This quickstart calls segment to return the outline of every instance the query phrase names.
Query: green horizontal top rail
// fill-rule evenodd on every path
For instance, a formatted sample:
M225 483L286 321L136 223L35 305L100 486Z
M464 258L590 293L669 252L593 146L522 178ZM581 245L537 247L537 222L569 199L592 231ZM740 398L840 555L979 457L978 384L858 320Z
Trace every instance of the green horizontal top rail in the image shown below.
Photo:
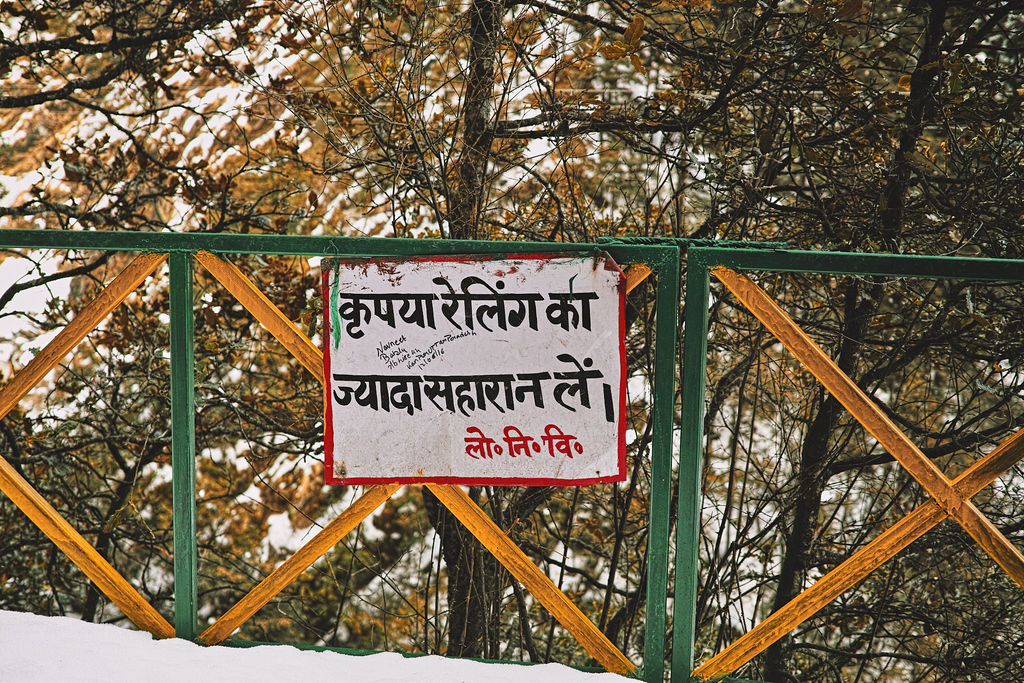
M171 293L172 454L175 597L175 627L178 637L195 640L197 631L197 550L195 514L194 328L191 300L193 253L345 257L425 257L445 255L475 255L495 257L526 254L575 255L607 253L620 264L646 263L657 279L651 459L651 487L649 519L647 585L643 665L639 675L650 683L660 683L665 675L672 474L676 339L679 304L680 245L673 243L570 243L246 234L52 230L0 230L0 249L40 249L170 253L169 269Z
M741 240L723 240L704 238L626 236L622 237L599 237L597 241L601 244L644 245L671 245L686 249L693 247L709 247L754 249L758 250L771 249L776 250L786 248L788 243L782 241L752 242Z
M1024 260L950 256L912 255L851 252L810 251L804 250L735 248L695 245L687 251L688 263L696 261L704 267L724 266L741 271L761 270L776 272L947 279L965 279L981 281L1000 281L1017 282L1024 281Z
M173 253L205 251L222 254L294 255L309 256L420 256L466 254L497 255L532 253L543 254L607 252L618 260L628 263L651 260L657 263L672 259L677 252L675 244L582 243L515 241L484 241L468 240L322 236L298 235L100 231L24 230L0 229L0 248L71 249Z

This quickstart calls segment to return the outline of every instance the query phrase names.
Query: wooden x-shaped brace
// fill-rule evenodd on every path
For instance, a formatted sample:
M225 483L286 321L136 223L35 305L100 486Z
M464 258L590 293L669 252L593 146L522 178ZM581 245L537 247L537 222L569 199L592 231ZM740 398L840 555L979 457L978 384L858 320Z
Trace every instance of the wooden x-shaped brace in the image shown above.
M903 434L884 413L803 331L775 302L768 294L745 276L720 265L711 271L782 343L925 489L931 498L779 610L692 672L698 678L710 678L730 673L754 657L948 516L957 521L1020 586L1024 588L1024 556L977 508L969 499L1024 456L1024 430L1019 431L952 481Z
M600 631L458 486L431 484L426 485L497 558L533 594L600 664L610 671L627 674L636 668ZM160 637L174 637L175 629L24 479L10 463L0 456L0 489L139 627ZM330 549L401 487L398 483L368 487L363 495L277 568L201 634L200 639L210 645L223 640ZM65 356L167 258L166 254L145 254L136 258L103 289L39 354L0 391L0 420ZM229 290L315 377L324 382L322 353L238 268L207 252L199 252L195 258ZM652 271L640 264L627 273L627 290L638 284Z
M88 543L18 472L6 459L0 456L0 488L83 572L131 620L142 629L161 637L174 637L174 628ZM0 391L0 420L4 417L38 381L54 367L91 331L167 258L165 254L146 254L136 258L105 288L42 350Z
M636 668L608 639L458 486L427 484L432 493L488 548L510 573L532 593L600 664L610 671L627 674ZM399 484L370 486L357 501L272 572L259 584L201 634L200 639L210 644L222 641L399 489ZM316 377L324 383L323 353L235 266L207 252L198 252L195 258L273 335ZM632 276L637 283L649 273L650 269L642 268Z

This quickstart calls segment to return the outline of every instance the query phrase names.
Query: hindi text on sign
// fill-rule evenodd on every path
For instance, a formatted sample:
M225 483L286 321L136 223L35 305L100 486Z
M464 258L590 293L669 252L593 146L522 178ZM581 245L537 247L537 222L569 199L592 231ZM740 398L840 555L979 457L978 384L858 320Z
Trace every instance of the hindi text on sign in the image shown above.
M625 384L623 274L608 257L523 256L498 259L362 259L324 263L326 406L325 432L329 482L344 483L435 481L471 483L569 484L623 479Z

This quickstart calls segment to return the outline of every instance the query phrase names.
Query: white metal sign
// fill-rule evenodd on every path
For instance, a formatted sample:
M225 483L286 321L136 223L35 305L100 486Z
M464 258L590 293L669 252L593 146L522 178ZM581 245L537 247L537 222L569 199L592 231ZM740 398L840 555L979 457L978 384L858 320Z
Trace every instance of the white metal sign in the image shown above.
M576 484L624 480L625 349L624 344L624 279L610 257L518 256L497 260L477 258L347 259L324 262L325 429L327 483L424 482L533 485Z

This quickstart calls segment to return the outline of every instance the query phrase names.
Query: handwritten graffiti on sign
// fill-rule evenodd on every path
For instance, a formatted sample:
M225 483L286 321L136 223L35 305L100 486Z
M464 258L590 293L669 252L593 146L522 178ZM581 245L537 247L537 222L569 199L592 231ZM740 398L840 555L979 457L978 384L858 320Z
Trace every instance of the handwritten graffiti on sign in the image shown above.
M545 485L624 480L625 351L624 346L624 285L621 271L609 257L519 256L500 259L344 259L324 262L325 335L325 442L327 483L420 482Z

